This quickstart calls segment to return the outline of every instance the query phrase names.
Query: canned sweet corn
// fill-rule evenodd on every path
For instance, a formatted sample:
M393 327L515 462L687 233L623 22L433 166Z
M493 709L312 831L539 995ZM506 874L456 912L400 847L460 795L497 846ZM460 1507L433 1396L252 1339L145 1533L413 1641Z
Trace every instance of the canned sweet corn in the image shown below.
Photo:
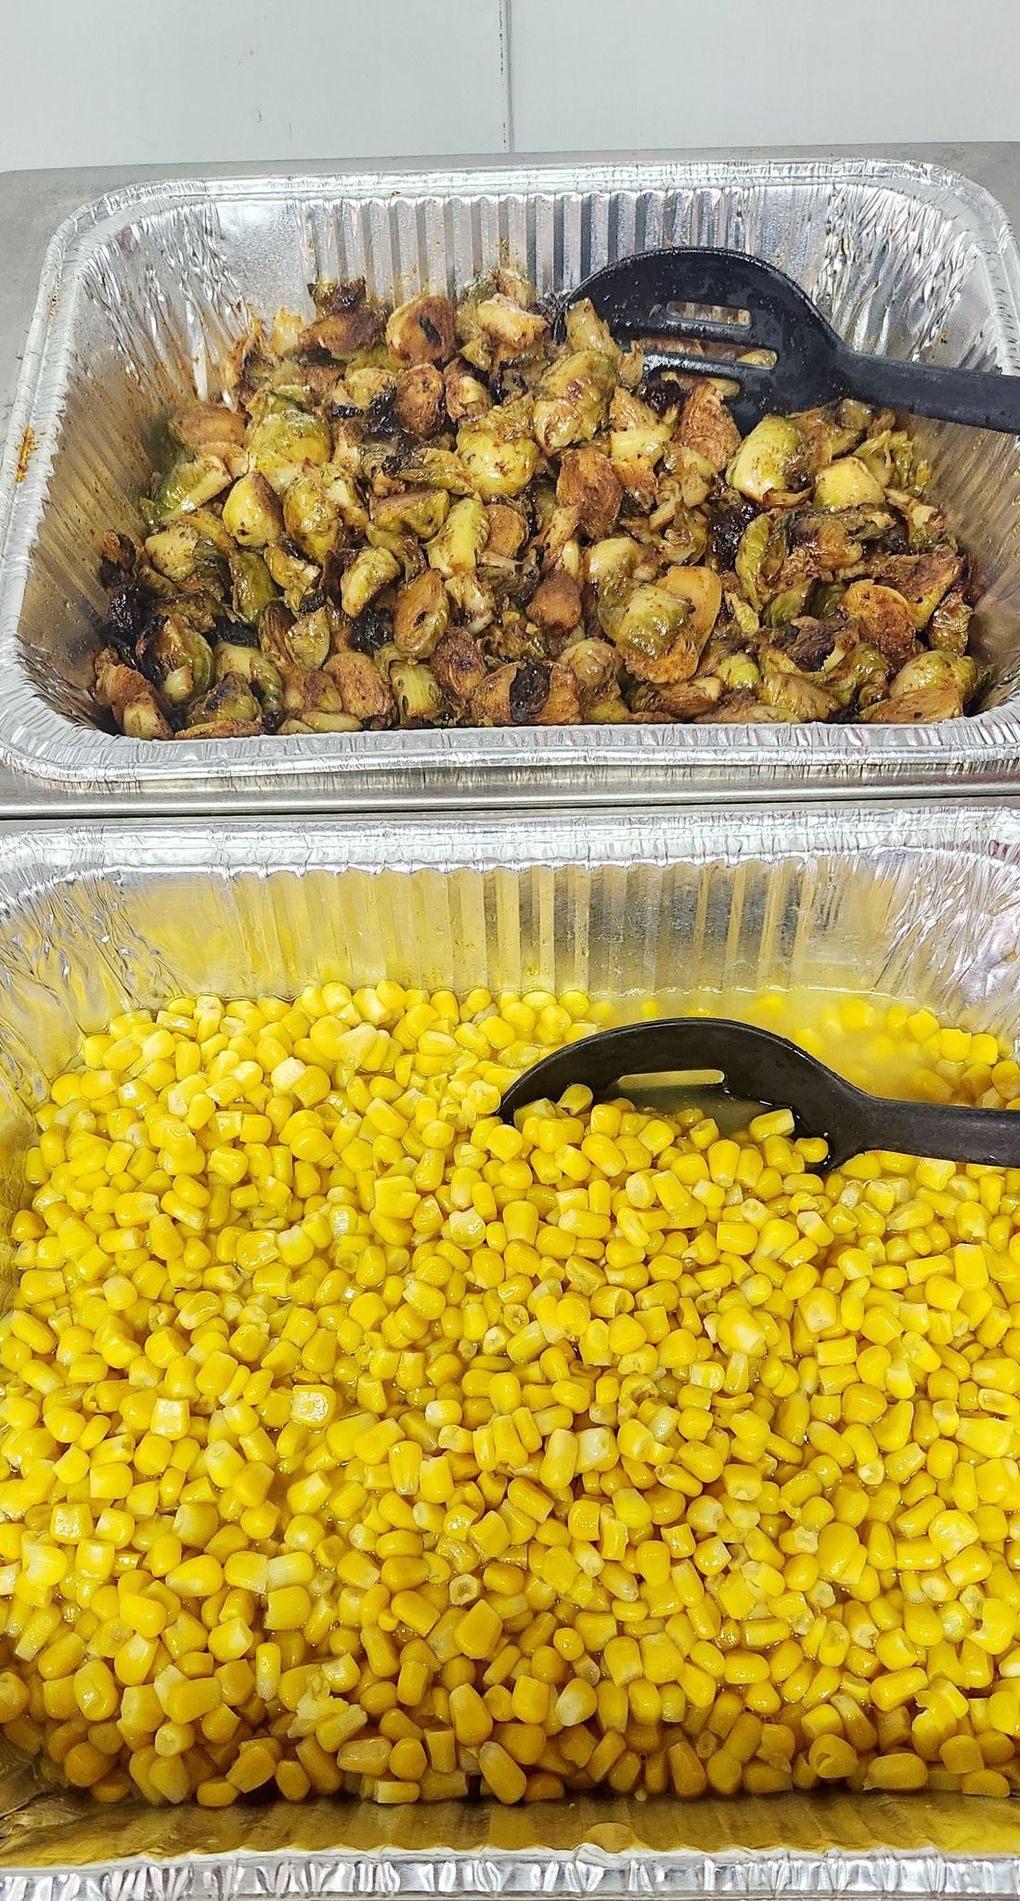
M697 1110L666 1118L573 1090L502 1125L494 1116L504 1087L544 1051L591 1032L611 1014L578 992L456 996L384 983L355 991L334 982L285 999L176 998L158 1013L124 1012L54 1084L27 1167L30 1203L13 1218L19 1289L0 1329L0 1721L9 1740L97 1799L225 1806L270 1785L289 1802L346 1790L389 1805L485 1793L510 1804L592 1789L692 1797L831 1786L1007 1795L1020 1787L1020 1173L875 1153L828 1174L820 1138L797 1138L788 1111L768 1111L735 1137ZM992 1037L941 1026L931 1012L828 997L801 1011L800 1033L929 1098L1014 1103L1020 1072ZM747 1002L747 1015L784 1028L773 994Z

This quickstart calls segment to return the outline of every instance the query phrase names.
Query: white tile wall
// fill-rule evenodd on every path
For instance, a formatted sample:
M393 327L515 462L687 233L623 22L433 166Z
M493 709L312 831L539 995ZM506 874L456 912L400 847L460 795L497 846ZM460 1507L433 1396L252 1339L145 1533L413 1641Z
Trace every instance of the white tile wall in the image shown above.
M325 164L360 157L727 146L1020 139L1020 5L1017 0L168 0L0 0L0 168L253 161Z
M279 0L12 0L0 0L0 169L106 164L137 165L265 160L326 162L353 157L492 152L506 148L500 0Z
M514 142L520 152L700 146L818 144L1020 139L1020 7L1015 0L512 0L511 64Z

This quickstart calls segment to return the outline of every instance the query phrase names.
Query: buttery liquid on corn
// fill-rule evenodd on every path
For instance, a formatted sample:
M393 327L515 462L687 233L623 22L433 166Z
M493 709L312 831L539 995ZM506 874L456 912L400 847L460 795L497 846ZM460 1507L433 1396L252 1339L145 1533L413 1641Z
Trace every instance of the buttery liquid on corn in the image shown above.
M47 1777L100 1799L224 1806L259 1788L292 1800L344 1791L392 1804L484 1793L511 1803L604 1786L619 1793L764 1793L829 1784L1006 1795L1020 1785L1020 1172L873 1153L827 1175L821 1139L794 1139L787 1111L764 1113L736 1140L697 1110L672 1119L572 1092L503 1126L494 1116L503 1087L540 1055L611 1019L583 994L433 994L389 984L308 988L297 1001L190 998L118 1017L53 1084L27 1164L27 1204L12 1222L18 1290L0 1326L0 1723ZM800 992L688 999L793 1034L866 1087L999 1105L1020 1098L1020 1070L997 1043L891 1001Z

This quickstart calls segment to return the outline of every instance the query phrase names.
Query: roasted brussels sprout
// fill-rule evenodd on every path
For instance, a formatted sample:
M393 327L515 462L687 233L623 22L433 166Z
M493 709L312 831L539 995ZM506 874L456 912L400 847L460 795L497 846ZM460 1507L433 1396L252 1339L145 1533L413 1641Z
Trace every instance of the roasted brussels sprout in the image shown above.
M397 705L401 726L430 726L435 724L443 709L443 698L436 678L430 667L420 661L396 661L389 669L388 683Z
M434 724L885 721L949 718L976 704L982 677L968 649L976 581L927 485L930 472L895 415L847 399L789 416L768 415L742 440L729 408L725 365L706 354L704 376L647 376L640 341L623 349L588 301L565 310L561 343L525 277L503 263L457 301L427 289L390 311L372 302L362 280L316 285L314 319L286 309L239 340L223 367L224 401L190 403L168 422L175 460L138 505L147 538L104 535L98 569L111 600L95 685L96 703L133 737L232 737L259 731L304 734Z
M553 455L574 444L591 441L606 421L610 397L614 387L614 365L611 357L594 349L575 350L553 362L542 379L534 406L534 435L544 455Z
M126 737L140 739L170 739L173 732L154 687L140 672L124 664L115 649L104 649L96 656L94 693L97 705L112 712L120 730Z
M445 423L445 388L443 376L434 364L422 363L407 369L397 379L393 395L393 409L396 420L402 429L417 437L424 439L436 435Z
M158 486L152 499L151 508L154 521L164 521L173 516L194 511L219 495L230 486L231 476L226 463L217 456L206 454L194 458L178 461Z
M400 571L399 562L388 549L377 547L370 547L361 551L354 559L343 575L340 591L343 612L355 620L379 592L395 579Z
M186 623L181 616L171 613L150 626L139 642L137 651L140 668L158 689L164 701L171 706L183 706L210 687L213 677L213 653L206 639Z
M283 515L277 496L266 479L256 470L236 482L224 502L222 519L224 526L238 544L246 548L261 548L279 539L283 531Z
M448 627L450 615L449 597L439 572L433 567L398 590L393 617L393 639L400 653L410 658L421 659L431 654Z
M269 412L249 431L248 454L253 469L262 475L277 494L283 494L308 464L321 465L328 461L332 445L330 431L324 420L292 405L283 404Z
M474 569L479 555L486 542L488 527L484 506L478 498L464 498L451 507L444 525L426 546L429 565L448 577Z
M727 468L726 477L729 486L750 500L766 506L772 498L786 496L796 473L797 461L802 449L802 437L796 425L787 418L771 415L763 418L743 441Z
M487 500L520 494L532 479L539 459L539 449L523 420L508 409L496 407L476 419L463 422L457 431L457 450L478 495Z
M817 507L836 510L870 503L881 504L884 499L884 489L865 461L857 456L847 455L831 463L819 471L814 484L814 500Z
M619 513L623 497L621 480L610 458L595 445L566 450L561 457L556 488L557 502L576 511L576 526L591 541L598 541L611 534Z
M453 355L455 344L455 308L450 298L426 293L407 302L393 312L386 323L386 342L393 355L407 364L433 363L442 364Z

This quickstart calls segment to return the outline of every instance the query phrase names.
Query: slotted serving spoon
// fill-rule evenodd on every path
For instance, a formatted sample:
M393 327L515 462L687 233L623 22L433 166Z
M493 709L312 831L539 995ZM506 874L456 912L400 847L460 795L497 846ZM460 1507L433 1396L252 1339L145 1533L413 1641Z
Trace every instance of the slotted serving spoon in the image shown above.
M782 271L760 260L728 249L668 248L627 257L593 274L563 300L556 322L561 335L564 309L588 297L617 340L652 339L645 351L646 376L666 369L688 374L725 376L741 386L731 405L737 424L745 431L766 413L795 411L849 396L880 406L1009 433L1020 433L1020 376L942 367L856 353L844 342L803 290ZM684 343L724 343L733 351L765 350L775 354L773 365L707 358L684 349Z
M728 1019L681 1017L623 1026L585 1038L539 1061L505 1092L498 1113L508 1123L520 1109L541 1098L556 1101L571 1084L587 1085L596 1101L616 1092L631 1095L630 1081L643 1096L642 1080L652 1076L715 1072L737 1112L737 1127L766 1107L789 1107L800 1134L825 1136L829 1146L829 1166L837 1167L863 1150L875 1149L968 1162L1020 1167L1020 1113L887 1099L861 1091L783 1037ZM706 1085L680 1082L686 1101L705 1101Z

